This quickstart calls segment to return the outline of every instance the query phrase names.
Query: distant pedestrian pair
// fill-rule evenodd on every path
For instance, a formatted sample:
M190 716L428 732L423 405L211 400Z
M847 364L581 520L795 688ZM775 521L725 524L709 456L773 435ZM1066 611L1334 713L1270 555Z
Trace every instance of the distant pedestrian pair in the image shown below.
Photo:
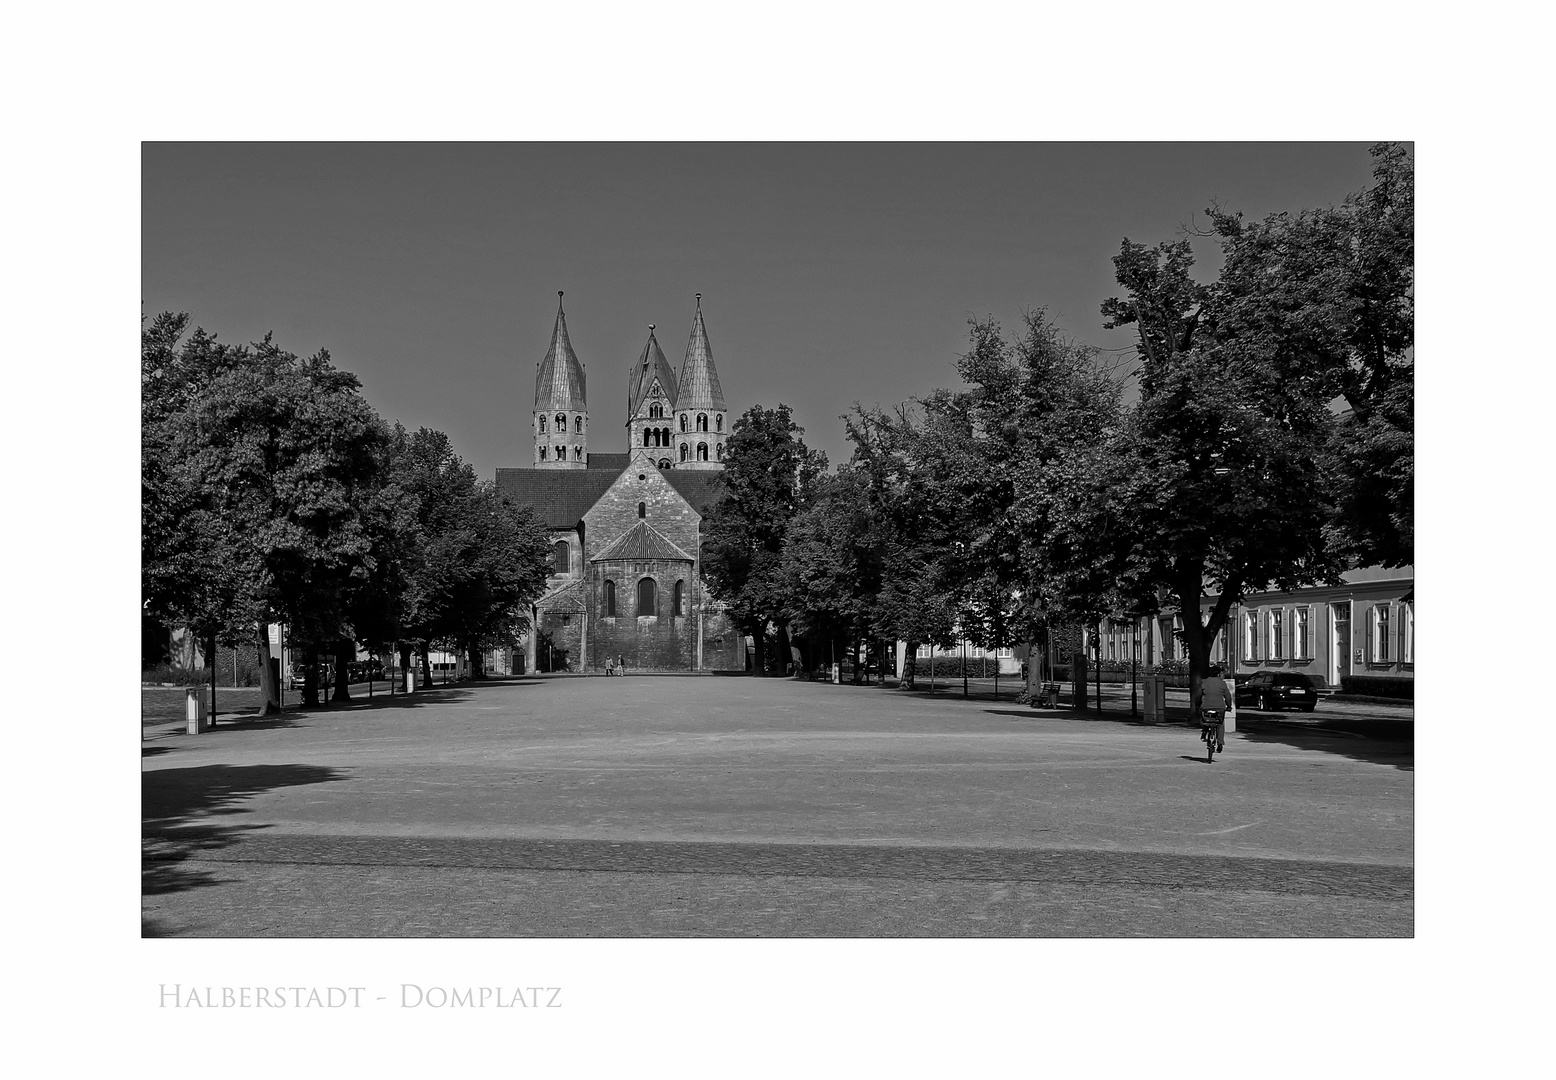
M606 676L620 675L625 676L625 667L622 658L619 656L613 660L607 657L606 670Z

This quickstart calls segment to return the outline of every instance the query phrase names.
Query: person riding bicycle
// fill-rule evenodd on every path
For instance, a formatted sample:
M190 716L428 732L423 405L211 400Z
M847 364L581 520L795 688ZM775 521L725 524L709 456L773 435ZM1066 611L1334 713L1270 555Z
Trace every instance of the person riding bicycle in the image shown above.
M1222 752L1224 748L1225 720L1225 713L1234 707L1234 697L1230 688L1222 677L1223 669L1220 665L1211 665L1201 685L1201 701L1202 723L1204 723L1203 710L1216 710L1219 715L1216 734L1217 743L1216 752Z

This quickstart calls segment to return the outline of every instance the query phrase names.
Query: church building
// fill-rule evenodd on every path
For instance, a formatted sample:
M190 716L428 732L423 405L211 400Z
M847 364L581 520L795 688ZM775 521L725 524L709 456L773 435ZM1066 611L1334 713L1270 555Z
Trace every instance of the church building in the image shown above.
M698 298L685 356L678 375L671 369L650 325L647 341L628 373L626 424L629 450L625 453L590 453L585 370L571 344L559 294L559 307L548 349L537 370L532 413L532 461L527 468L498 468L496 486L517 504L531 506L551 533L553 556L546 591L531 613L533 629L525 641L526 671L604 671L608 663L621 663L630 671L744 670L746 645L720 605L708 597L701 575L702 522L717 500L730 422Z

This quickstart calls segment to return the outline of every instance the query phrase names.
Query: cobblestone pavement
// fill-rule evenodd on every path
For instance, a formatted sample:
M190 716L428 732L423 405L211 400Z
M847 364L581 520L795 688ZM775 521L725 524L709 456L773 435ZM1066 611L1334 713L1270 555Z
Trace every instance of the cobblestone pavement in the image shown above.
M1027 936L1410 936L1413 932L1412 744L1300 727L1239 732L1210 766L1188 730L855 688L765 680L600 680L514 681L322 710L185 737L174 727L147 730L143 777L145 933L202 936Z

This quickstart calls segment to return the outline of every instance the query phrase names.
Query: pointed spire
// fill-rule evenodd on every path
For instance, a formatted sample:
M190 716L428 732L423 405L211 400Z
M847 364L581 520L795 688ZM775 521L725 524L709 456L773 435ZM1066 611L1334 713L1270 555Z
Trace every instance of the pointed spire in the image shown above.
M655 324L649 324L649 337L638 360L634 365L629 376L629 400L628 417L629 421L638 415L644 398L652 387L654 379L658 378L671 408L677 397L677 380L654 335Z
M585 374L570 344L562 303L563 292L558 291L559 305L550 346L537 371L534 410L541 412L556 410L579 412L586 411Z
M678 411L693 410L706 410L725 411L726 407L714 362L700 305L701 294L698 292L696 310L690 338L680 375L676 407Z

